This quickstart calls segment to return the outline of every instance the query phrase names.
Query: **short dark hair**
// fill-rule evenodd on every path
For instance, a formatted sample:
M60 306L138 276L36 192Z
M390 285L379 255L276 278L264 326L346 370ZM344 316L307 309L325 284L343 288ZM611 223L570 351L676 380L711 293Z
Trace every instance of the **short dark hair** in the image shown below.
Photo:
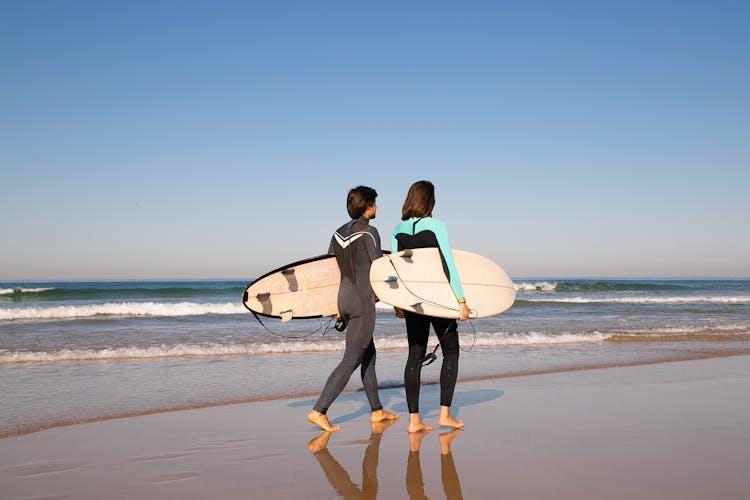
M430 181L422 180L416 182L410 187L402 208L402 220L406 220L412 217L426 217L431 215L435 203L434 186Z
M350 190L347 197L347 209L348 213L352 219L358 219L363 216L366 210L375 203L377 193L375 189L365 186L359 186Z

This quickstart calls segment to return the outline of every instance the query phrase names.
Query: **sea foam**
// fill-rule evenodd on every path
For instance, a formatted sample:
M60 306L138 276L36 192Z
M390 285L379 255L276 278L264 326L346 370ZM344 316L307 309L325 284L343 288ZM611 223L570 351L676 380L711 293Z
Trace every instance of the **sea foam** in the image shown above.
M240 303L194 303L190 302L168 303L144 302L123 302L72 306L0 308L0 320L70 319L86 318L102 316L188 316L214 314L241 314L247 311Z
M97 348L75 348L51 350L0 350L0 363L52 362L163 358L200 357L276 354L340 351L344 349L345 343L343 338L318 338L310 340L296 340L292 339L266 342L238 343L178 344L171 345L107 347ZM558 344L588 342L603 342L612 336L601 332L551 334L536 332L510 334L486 333L461 334L462 344L480 347ZM376 337L375 342L377 349L408 349L408 343L404 337Z
M555 291L557 287L557 282L542 282L538 281L536 282L526 282L514 283L514 287L517 292L534 292L538 291L549 292Z
M594 303L629 304L675 304L708 303L737 304L750 303L750 296L678 296L656 297L651 296L627 297L582 297L530 297L522 299L528 302L567 303L581 304Z
M41 287L39 288L4 288L0 289L0 295L7 295L29 293L40 293L53 290L56 288L48 287Z

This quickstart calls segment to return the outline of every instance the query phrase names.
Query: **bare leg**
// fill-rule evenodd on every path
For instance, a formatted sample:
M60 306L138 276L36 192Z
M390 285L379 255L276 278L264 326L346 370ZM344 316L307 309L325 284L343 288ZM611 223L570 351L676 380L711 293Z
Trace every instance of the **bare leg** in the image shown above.
M454 438L464 431L461 429L453 429L453 430L440 434L438 437L439 442L441 451L441 455L446 455L451 453L450 445Z
M409 438L410 452L420 452L421 443L423 439L432 429L431 428L425 430L421 432L417 432L409 433Z
M460 428L464 426L464 422L458 419L456 419L450 415L450 406L440 406L440 414L438 422L440 426L456 428Z
M326 415L319 412L315 410L311 410L307 417L307 420L315 425L319 426L322 430L332 432L340 430L340 426L331 424Z
M454 429L438 436L441 453L441 476L443 488L446 498L455 499L463 499L461 491L460 482L450 448L451 442L456 436L464 431L461 429Z
M407 431L410 433L418 433L424 431L432 431L433 427L422 422L419 413L410 413L409 418L409 425Z

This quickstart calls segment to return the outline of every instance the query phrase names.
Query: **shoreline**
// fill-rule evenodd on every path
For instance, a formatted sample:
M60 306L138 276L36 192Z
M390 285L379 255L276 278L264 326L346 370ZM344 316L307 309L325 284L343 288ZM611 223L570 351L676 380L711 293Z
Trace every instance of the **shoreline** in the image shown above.
M224 498L331 498L335 497L398 498L548 498L607 499L660 498L666 500L741 499L750 489L750 477L743 471L750 458L750 401L750 354L601 369L590 369L459 383L451 409L468 424L464 430L437 429L417 436L407 433L406 402L399 388L381 390L382 406L403 416L391 425L376 426L369 422L369 407L360 394L341 395L329 413L332 423L342 425L341 432L323 433L304 418L311 399L297 398L156 414L66 427L0 440L0 496L8 500L27 498ZM439 388L434 385L422 387L420 410L426 423L435 424L439 413Z
M151 410L75 420L69 420L0 434L0 441L6 439L38 433L47 430L154 415L247 404L315 397L319 394L319 391L308 391L300 393L266 396L171 407ZM503 374L470 376L458 379L458 384L493 380L510 379L540 375L570 373L595 370L655 365L708 359L750 355L750 348L745 349L723 350L687 353L681 353L672 357L637 362L615 363L605 363L583 366L523 371ZM403 388L403 383L379 384L380 390L398 389ZM342 394L350 394L362 392L361 388L346 388ZM438 381L423 381L423 386L436 386Z

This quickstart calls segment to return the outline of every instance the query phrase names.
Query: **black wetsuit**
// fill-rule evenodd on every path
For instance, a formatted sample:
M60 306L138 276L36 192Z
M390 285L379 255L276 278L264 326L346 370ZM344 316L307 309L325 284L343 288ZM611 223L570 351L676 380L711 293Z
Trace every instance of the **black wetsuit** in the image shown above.
M341 319L347 323L345 352L342 360L329 377L314 409L319 412L325 414L328 408L343 390L355 369L361 365L361 377L372 412L382 409L378 394L377 380L375 370L376 353L373 340L376 297L370 285L369 276L371 262L383 255L378 231L370 225L368 218L362 217L356 220L352 220L339 228L332 236L328 253L335 253L341 274L341 279L338 297L338 310Z
M459 344L456 320L422 315L404 310L409 348L409 353L404 375L405 391L409 413L418 413L422 363L426 354L430 324L438 336L443 354L443 360L440 377L441 397L441 406L451 406L457 379L459 352ZM430 247L438 247L446 275L457 299L463 298L463 292L453 260L444 222L430 217L426 218L412 218L402 222L394 230L392 237L392 251L396 252L401 250Z

